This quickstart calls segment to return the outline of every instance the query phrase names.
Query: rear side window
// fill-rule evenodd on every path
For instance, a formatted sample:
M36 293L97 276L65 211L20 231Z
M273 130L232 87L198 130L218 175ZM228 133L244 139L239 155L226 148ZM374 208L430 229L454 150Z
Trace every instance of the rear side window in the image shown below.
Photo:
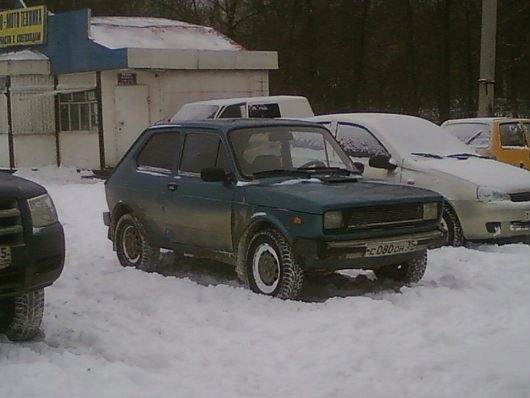
M279 118L281 117L279 105L275 103L269 104L257 104L249 105L249 118Z
M180 170L184 172L195 173L200 173L202 169L216 167L226 169L226 155L221 141L219 137L213 134L202 134L192 133L186 135Z
M348 124L339 123L336 138L337 140L348 155L352 157L366 157L368 158L377 155L390 156L388 152L378 140L366 129L362 127Z
M489 125L485 124L473 123L460 123L458 124L452 124L444 126L444 129L448 130L451 134L458 138L462 142L476 149L479 148L486 148L489 146L490 136L490 129Z
M137 155L136 161L139 168L147 168L168 171L170 171L174 168L179 151L180 143L180 134L177 132L164 132L153 134Z
M500 131L501 147L526 147L525 130L521 124L517 123L504 123L500 125Z
M245 105L243 104L235 104L237 105L232 105L228 106L223 110L219 116L219 118L242 118Z

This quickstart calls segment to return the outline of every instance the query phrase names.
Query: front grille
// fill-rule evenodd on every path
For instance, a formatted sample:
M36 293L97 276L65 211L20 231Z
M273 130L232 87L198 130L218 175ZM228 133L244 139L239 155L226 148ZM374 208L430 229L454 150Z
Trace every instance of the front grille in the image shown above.
M397 204L348 209L346 213L347 228L363 228L377 226L383 226L399 224L415 223L423 220L423 204L419 203L408 203L404 204Z
M518 193L513 193L509 195L512 202L523 202L530 201L530 192L520 192Z
M16 200L6 199L0 199L0 245L13 245L22 244L24 240L23 235L23 229L21 217L21 213L18 206L18 202Z

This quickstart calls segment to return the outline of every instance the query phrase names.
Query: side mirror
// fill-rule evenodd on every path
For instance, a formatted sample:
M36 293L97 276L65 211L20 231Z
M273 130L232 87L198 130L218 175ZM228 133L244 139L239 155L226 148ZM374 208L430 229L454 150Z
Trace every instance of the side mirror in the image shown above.
M206 182L222 182L226 181L226 173L224 169L218 168L206 168L201 170L201 179Z
M369 166L372 167L381 169L385 169L391 171L395 170L397 167L396 165L390 162L390 158L386 156L382 155L378 155L371 157L369 160Z
M364 173L365 167L363 163L361 162L353 162L353 163L355 167L359 172L362 175Z

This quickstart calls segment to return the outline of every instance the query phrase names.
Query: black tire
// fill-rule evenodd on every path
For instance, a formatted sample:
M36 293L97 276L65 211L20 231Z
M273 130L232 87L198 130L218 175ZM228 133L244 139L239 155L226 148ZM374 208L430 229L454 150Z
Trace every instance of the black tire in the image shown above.
M420 256L401 264L383 266L374 270L374 272L378 279L388 279L406 284L411 284L419 282L424 275L427 264L427 251L425 250Z
M248 284L251 290L257 293L273 296L282 299L296 299L298 296L303 285L303 272L299 265L295 262L291 247L287 240L277 230L271 229L266 229L256 233L250 242L246 258L246 267Z
M25 341L33 339L39 333L39 329L42 321L44 306L44 289L38 289L10 299L2 300L1 305L0 332L6 335L9 340L14 341Z
M464 246L465 240L461 226L457 216L453 210L449 205L445 204L443 209L442 218L442 222L441 224L446 233L446 241L445 245L453 246L455 247Z
M121 265L125 267L134 267L146 271L155 271L160 263L160 248L150 244L145 237L145 230L139 221L131 214L126 214L121 216L116 225L115 234L115 241L117 256Z

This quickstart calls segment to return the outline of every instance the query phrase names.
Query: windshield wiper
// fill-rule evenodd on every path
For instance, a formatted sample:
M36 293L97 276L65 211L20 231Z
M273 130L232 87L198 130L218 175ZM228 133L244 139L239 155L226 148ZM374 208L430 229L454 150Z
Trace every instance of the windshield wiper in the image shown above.
M267 170L255 172L252 175L255 177L279 176L285 176L283 175L291 176L304 177L309 178L311 174L307 171L300 170L294 169L273 169L271 170Z
M411 153L411 155L421 156L423 157L439 159L443 159L443 157L439 155L432 153L427 153L417 152L413 152L415 153Z
M335 167L300 167L296 170L312 173L310 174L317 173L334 173L344 175L359 174L345 168Z
M476 154L468 153L458 153L456 154L446 155L446 157L451 158L459 158L463 159L471 157L483 158L487 158L487 157Z

